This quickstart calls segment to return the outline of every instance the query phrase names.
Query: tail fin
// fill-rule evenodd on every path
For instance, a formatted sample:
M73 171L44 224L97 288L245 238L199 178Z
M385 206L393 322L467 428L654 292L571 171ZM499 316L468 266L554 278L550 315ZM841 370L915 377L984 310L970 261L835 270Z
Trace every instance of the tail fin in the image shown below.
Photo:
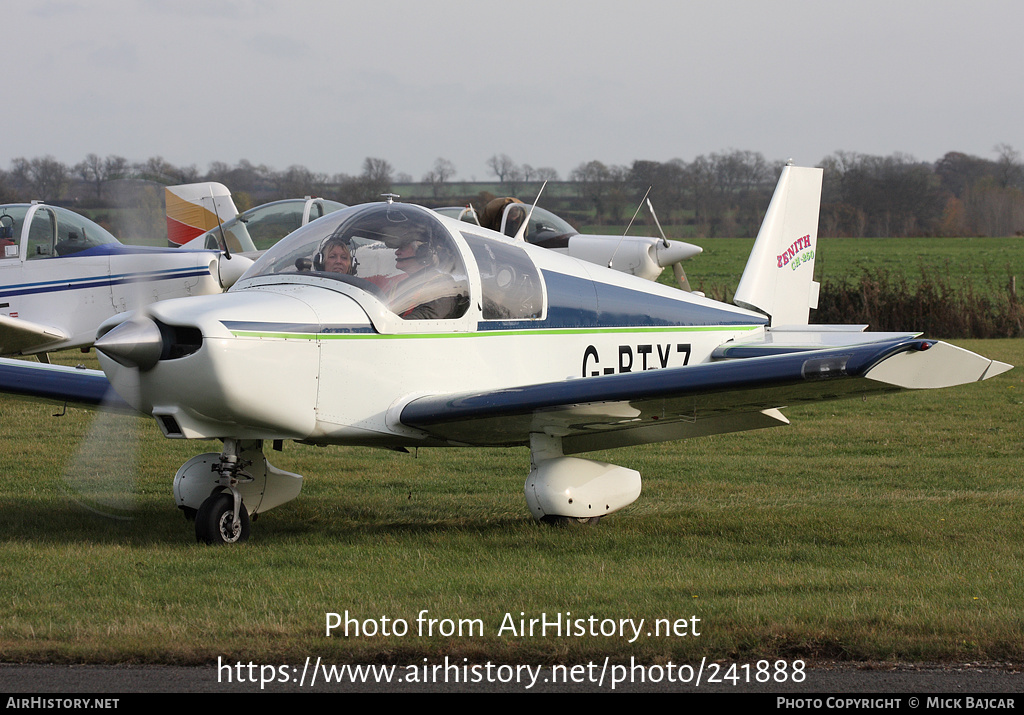
M167 229L169 242L174 245L181 245L186 243L223 222L235 217L238 213L229 191L224 185L215 181L165 187Z
M810 309L817 307L819 284L813 280L823 169L798 167L787 164L783 170L735 294L735 304L770 315L772 328L785 325L807 325Z

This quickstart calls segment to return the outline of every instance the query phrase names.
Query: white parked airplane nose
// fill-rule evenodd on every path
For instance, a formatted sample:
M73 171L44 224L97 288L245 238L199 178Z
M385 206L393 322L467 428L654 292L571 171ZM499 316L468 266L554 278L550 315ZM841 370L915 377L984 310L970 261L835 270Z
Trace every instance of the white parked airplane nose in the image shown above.
M659 242L654 245L651 250L655 261L658 265L664 268L702 253L702 247L680 241L669 241L667 247L664 242Z
M682 265L682 261L702 253L702 247L680 241L670 241L662 240L652 245L649 250L649 254L654 262L662 268L672 266L677 283L681 289L690 292L691 288Z
M253 264L253 260L244 256L234 255L229 258L223 253L218 257L217 274L220 283L224 290L229 289Z

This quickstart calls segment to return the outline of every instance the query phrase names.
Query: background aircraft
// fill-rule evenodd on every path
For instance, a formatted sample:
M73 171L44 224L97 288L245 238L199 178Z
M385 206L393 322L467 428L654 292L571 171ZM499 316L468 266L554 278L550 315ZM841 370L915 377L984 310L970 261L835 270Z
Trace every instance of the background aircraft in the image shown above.
M100 323L113 315L168 298L219 293L228 288L252 263L247 258L227 259L218 252L132 246L123 245L99 225L66 209L37 203L0 205L0 354L37 354L43 361L47 351L91 345Z
M808 310L816 304L817 285L813 280L821 169L785 168L738 288L736 307L574 259L411 205L388 203L354 206L311 223L274 246L225 294L167 301L104 322L96 343L101 365L120 402L154 418L167 438L222 439L223 451L193 457L174 476L174 494L179 507L195 517L197 539L211 544L245 541L251 517L297 497L303 477L273 468L262 453L264 441L363 445L397 449L424 446L530 446L531 468L523 490L530 513L540 521L593 521L635 501L640 492L640 474L633 469L570 455L601 449L788 424L780 408L805 402L905 389L935 388L986 379L1012 367L913 333L864 333L865 326L808 326ZM104 380L98 372L0 363L0 389L98 404ZM328 259L334 245L344 245L351 260L336 267Z
M168 241L192 249L219 249L225 240L231 253L252 253L265 250L293 231L322 216L346 207L344 203L318 198L288 199L261 205L239 213L226 186L216 182L202 182L165 188Z
M217 182L199 182L165 187L165 207L168 242L172 247L186 244L205 232L238 215L238 211L226 186Z
M264 204L242 212L232 219L224 222L221 226L210 230L186 244L185 248L195 249L199 248L214 249L219 247L221 240L226 239L230 251L249 254L266 250L293 231L320 217L347 207L345 204L320 198L306 197L302 199L287 199Z
M472 207L446 207L435 210L441 214L486 227L510 237L516 237L520 232L525 216L530 215L521 238L528 243L560 252L579 259L653 281L657 280L665 268L672 266L681 288L690 290L681 262L702 252L701 247L681 241L669 241L665 238L581 234L565 221L551 212L538 206L531 207L510 197L491 201L480 216Z

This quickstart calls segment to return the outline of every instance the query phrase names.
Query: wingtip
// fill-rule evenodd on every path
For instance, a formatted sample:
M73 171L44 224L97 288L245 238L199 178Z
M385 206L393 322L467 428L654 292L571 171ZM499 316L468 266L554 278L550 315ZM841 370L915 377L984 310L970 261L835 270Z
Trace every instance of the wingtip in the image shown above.
M983 380L991 378L1006 372L1014 368L1014 366L1009 364L994 360L993 359L988 367L979 379L979 380Z
M956 386L993 377L1011 369L1012 365L989 359L965 349L940 341L929 344L926 348L893 354L869 370L866 377L906 389L932 389Z

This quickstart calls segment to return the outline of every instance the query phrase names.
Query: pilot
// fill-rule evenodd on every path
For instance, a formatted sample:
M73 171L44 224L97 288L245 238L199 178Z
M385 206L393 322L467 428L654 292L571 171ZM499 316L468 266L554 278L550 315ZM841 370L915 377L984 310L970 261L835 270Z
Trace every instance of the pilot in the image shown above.
M406 274L407 278L397 283L392 288L389 304L404 319L413 320L457 318L464 314L467 307L467 297L450 274L452 262L444 259L445 252L428 241L411 238L399 243L395 252L396 268Z

